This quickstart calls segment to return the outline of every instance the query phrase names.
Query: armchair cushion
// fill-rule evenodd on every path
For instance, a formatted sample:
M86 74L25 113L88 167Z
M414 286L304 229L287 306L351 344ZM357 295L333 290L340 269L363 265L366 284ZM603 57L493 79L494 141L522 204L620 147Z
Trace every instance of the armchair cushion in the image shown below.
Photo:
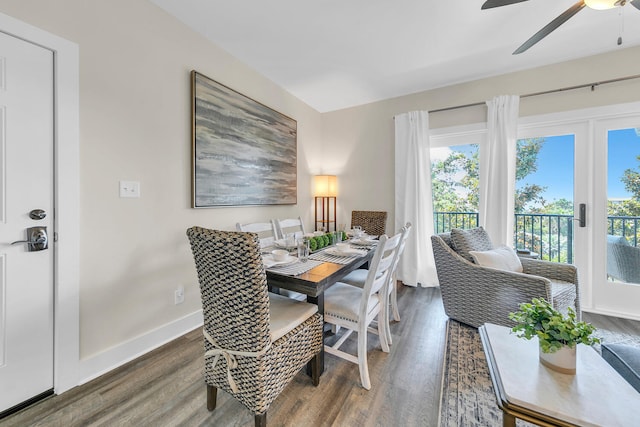
M454 250L461 256L470 262L474 262L473 257L468 253L471 251L485 251L493 249L493 245L488 234L482 227L471 229L451 229L450 235Z
M469 254L473 257L474 262L482 266L509 271L522 272L523 268L519 258L513 249L507 246L498 246L500 247L486 251L469 251Z

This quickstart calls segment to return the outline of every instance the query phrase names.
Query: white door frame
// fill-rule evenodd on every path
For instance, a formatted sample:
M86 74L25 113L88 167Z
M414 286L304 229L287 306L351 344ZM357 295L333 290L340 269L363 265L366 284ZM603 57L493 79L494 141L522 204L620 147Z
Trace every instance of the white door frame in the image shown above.
M0 13L0 31L7 34L38 45L53 52L54 64L54 199L55 212L54 230L58 238L55 243L54 278L54 392L59 394L77 385L79 381L79 236L79 52L78 45L6 15Z
M599 313L608 314L634 319L640 319L640 313L637 308L637 304L640 287L636 284L623 284L617 281L609 282L606 278L606 264L600 263L594 271L594 282L593 287L595 308ZM624 129L634 127L640 120L640 109L636 109L605 119L597 121L594 125L594 144L596 148L594 166L597 189L601 194L607 194L608 131L614 129ZM607 204L604 200L597 204L594 216L595 220L594 246L596 259L606 259L607 255L606 235L608 234L607 225L602 219L607 217Z
M578 264L579 271L584 272L579 276L581 292L581 310L602 314L635 319L640 319L636 313L609 310L596 300L594 279L604 264L597 266L591 260L605 260L605 247L603 239L598 237L604 235L604 227L596 220L606 215L606 203L597 204L595 200L600 200L602 194L606 194L605 179L600 168L595 166L598 159L595 153L596 139L596 130L602 123L615 119L619 119L637 116L640 112L640 102L631 103L619 104L526 117L519 120L519 136L531 128L540 128L557 126L561 129L577 129L582 128L582 133L587 132L585 144L580 146L576 139L576 174L580 171L587 172L585 165L592 171L600 172L599 177L592 173L590 178L585 174L576 177L576 181L583 181L580 194L574 194L574 204L587 202L587 229L582 229L575 226L574 231L576 260L580 259L588 264ZM583 148L587 148L588 153L583 152Z

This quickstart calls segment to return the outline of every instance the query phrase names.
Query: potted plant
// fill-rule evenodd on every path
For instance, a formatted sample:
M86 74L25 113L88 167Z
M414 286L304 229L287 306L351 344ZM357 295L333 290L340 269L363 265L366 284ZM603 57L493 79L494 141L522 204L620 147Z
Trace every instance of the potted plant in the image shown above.
M597 329L591 324L584 322L576 322L576 315L573 309L569 308L566 316L554 309L550 303L541 298L535 298L529 303L521 303L519 312L509 313L509 318L517 323L512 329L518 336L529 340L537 336L539 343L539 357L542 364L557 371L570 374L575 374L576 364L576 347L579 343L590 345L601 342L598 338L591 334Z

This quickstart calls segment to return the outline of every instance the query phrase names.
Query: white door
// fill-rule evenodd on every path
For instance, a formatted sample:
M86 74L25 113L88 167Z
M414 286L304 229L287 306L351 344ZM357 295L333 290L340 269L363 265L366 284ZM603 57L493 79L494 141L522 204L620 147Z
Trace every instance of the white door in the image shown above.
M53 55L50 51L0 32L0 413L53 388L53 228L54 224L53 193ZM47 250L29 251L43 247L43 243L32 244L11 242L37 239L41 232L28 237L27 228L46 227L49 239Z
M584 121L579 121L560 124L534 124L520 127L518 135L519 140L532 146L536 143L541 144L540 150L533 156L536 160L534 168L523 159L522 166L529 166L528 173L521 172L521 178L515 182L522 195L537 194L537 197L530 197L521 213L516 212L515 234L516 238L515 246L535 251L541 259L554 262L575 264L578 269L581 288L581 301L584 306L588 299L594 263L594 257L590 241L594 224L592 220L594 209L593 193L589 185L593 181L591 161L593 157L588 124ZM585 206L584 223L579 222L581 204ZM519 143L519 150L525 150L521 158L526 159L526 144L521 148ZM519 201L522 204L528 198L524 197Z
M601 196L597 200L595 215L593 221L595 227L593 237L595 258L606 262L596 263L594 269L593 304L595 309L604 313L612 313L624 317L640 319L640 116L640 115L622 115L618 118L597 121L594 126L596 187L595 193Z

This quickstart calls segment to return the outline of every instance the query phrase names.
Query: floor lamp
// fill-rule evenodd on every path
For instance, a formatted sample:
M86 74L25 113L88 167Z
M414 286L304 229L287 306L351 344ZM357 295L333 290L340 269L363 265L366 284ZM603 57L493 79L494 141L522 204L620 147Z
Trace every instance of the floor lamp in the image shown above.
M337 213L336 209L337 203L337 177L334 175L319 175L314 177L315 214L315 230L328 231L337 231Z

